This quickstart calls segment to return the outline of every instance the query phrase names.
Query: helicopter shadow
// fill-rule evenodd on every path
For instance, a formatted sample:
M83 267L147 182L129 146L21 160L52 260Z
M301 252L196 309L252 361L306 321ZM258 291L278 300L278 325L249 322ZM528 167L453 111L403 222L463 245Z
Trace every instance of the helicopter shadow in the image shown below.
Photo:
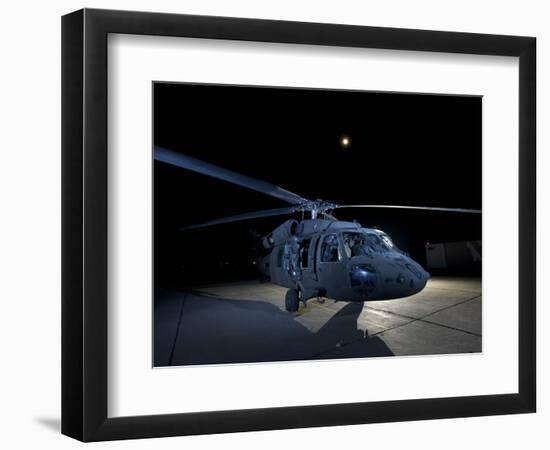
M376 336L370 336L367 328L362 329L358 328L358 319L363 311L364 302L349 302L321 327L317 333L319 339L325 341L328 350L315 356L314 359L344 358L377 357L382 356L392 356L395 355L382 339ZM334 342L335 338L339 341Z
M155 331L154 354L155 366L169 366L207 364L265 362L322 359L359 358L394 355L381 338L368 336L368 331L358 329L358 318L363 308L363 303L349 303L331 316L328 311L319 312L320 308L309 306L298 318L266 300L237 299L210 295L203 292L191 291L185 293L170 291L155 291ZM322 326L315 331L300 322L309 315Z

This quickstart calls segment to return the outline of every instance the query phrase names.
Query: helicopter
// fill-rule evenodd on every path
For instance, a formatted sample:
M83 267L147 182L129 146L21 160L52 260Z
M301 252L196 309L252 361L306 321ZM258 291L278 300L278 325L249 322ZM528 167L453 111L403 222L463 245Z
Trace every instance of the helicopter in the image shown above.
M333 214L334 210L346 208L383 208L419 210L474 214L480 214L481 210L473 209L420 206L365 204L342 205L322 200L310 200L273 184L231 171L160 146L154 146L154 160L212 177L269 195L290 204L286 207L257 211L220 218L179 228L184 231L227 223L265 217L290 215L301 213L301 220L289 219L261 238L261 249L255 262L259 271L273 283L288 289L285 296L285 307L288 312L297 312L301 301L305 306L307 300L314 298L330 298L337 301L360 302L408 297L422 291L426 285L430 275L422 266L394 244L391 238L380 229L363 227L360 223L338 220Z

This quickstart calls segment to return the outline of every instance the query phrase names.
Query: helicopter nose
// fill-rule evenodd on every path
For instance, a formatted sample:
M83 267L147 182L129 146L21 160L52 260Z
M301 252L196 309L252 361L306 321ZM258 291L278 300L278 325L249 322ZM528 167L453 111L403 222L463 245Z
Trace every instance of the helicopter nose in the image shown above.
M430 274L430 273L422 269L422 278L420 281L420 287L419 291L423 289L426 285L431 275Z
M412 293L417 293L424 289L430 277L430 273L423 269L423 267L415 261L410 259L406 264L406 268L408 269L411 276L409 283Z

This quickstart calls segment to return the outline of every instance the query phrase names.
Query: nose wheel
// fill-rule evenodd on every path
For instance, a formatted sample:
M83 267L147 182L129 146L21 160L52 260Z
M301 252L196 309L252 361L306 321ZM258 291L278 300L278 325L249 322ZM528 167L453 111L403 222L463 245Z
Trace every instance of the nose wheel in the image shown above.
M289 289L286 294L285 297L285 307L288 312L294 312L298 311L300 298L299 297L299 291L296 289Z

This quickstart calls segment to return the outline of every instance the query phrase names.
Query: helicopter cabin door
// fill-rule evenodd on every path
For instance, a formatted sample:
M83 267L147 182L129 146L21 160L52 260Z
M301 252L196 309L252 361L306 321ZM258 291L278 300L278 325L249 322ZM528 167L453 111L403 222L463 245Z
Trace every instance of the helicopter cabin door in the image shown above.
M347 279L346 260L343 255L339 237L336 233L328 233L321 237L319 243L319 250L317 253L317 267L318 287L326 290L326 296L337 299L341 299L346 295L347 287Z
M308 289L312 288L317 279L316 274L314 269L315 265L314 256L314 250L316 243L316 239L308 238L302 240L300 244L299 255L299 261L302 277L302 282L305 288Z

